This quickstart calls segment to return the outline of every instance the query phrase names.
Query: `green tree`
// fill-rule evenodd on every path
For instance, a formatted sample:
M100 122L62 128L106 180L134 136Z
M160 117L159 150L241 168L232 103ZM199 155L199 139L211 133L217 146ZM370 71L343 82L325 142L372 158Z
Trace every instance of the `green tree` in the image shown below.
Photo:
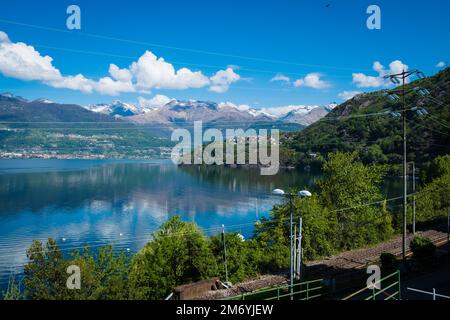
M330 255L335 251L334 244L336 238L334 233L336 222L336 217L326 208L320 204L319 198L316 194L310 198L296 199L294 203L295 207L295 221L298 221L300 216L302 217L302 247L304 251L304 258L307 260L311 260Z
M10 278L8 282L8 286L7 290L3 294L3 300L20 300L24 297L21 291L20 285L16 283L16 280L14 276L10 277Z
M419 189L416 198L417 213L416 218L418 222L431 221L446 217L448 208L450 204L450 155L445 155L434 159L425 171L425 178L424 176L425 183Z
M130 282L132 299L163 299L178 285L192 282L218 275L218 271L215 258L213 256L207 239L198 228L195 224L184 222L177 216L172 218L161 226L159 231L155 232L152 241L146 244L144 248L134 257L130 273Z
M129 260L124 254L115 255L111 246L101 248L96 252L91 252L87 247L81 252L74 251L69 257L64 257L55 240L49 239L45 246L39 241L34 241L27 251L29 261L25 267L24 285L25 287L25 296L30 299L37 300L88 300L92 299L101 300L111 300L124 299L128 298L128 287L127 283ZM81 289L68 289L66 285L67 280L70 275L66 273L67 267L73 265L80 267L81 277Z
M442 218L447 217L447 213L450 203L450 174L436 178L419 189L418 194L416 197L416 218L418 222L430 221Z
M128 284L128 274L130 262L130 258L124 253L114 254L113 246L106 246L99 249L98 252L91 252L88 247L81 251L76 251L71 254L72 258L68 262L69 265L75 265L79 267L81 272L81 290L65 290L67 299L78 300L120 300L127 299L129 295Z
M289 232L287 232L286 225L289 221L288 219L289 215L287 205L283 205L281 206L276 206L272 209L270 218L266 219L262 219L260 224L255 227L254 244L255 259L261 273L268 273L283 270L289 267Z
M450 155L444 155L446 156L441 156L434 159L426 170L425 169L426 176L424 180L427 182L430 182L437 178L448 175L450 175Z
M258 274L258 259L256 254L255 256L255 242L252 240L248 240L244 241L239 235L238 233L226 233L225 236L227 256L227 267L229 279L232 283L236 283ZM211 243L210 243L212 252L216 259L216 262L218 266L220 278L224 281L225 279L225 271L223 253L222 237L221 234L211 237Z
M375 144L369 147L368 147L366 151L363 156L363 159L365 163L374 164L383 164L388 162L388 158L387 157L383 152L382 148L377 144Z
M302 244L305 260L311 260L320 257L330 255L334 250L333 246L335 237L334 233L335 217L324 207L320 204L317 194L312 197L303 199L294 198L292 203L293 215L293 222L298 228L300 215L303 219L302 234ZM258 229L258 233L256 239L260 244L264 256L267 264L273 266L268 270L275 271L289 266L290 228L290 205L288 201L283 205L277 206L272 210L270 219L264 222Z
M416 262L419 269L426 269L433 265L436 247L430 239L424 237L416 236L413 240L410 245L411 250L413 254L413 258Z
M392 235L392 218L385 204L380 207L366 204L380 202L383 198L381 192L380 185L387 169L381 166L365 166L362 162L358 161L356 153L339 153L329 154L328 159L324 165L324 174L322 179L318 182L320 203L335 214L336 222L334 231L337 238L337 249L351 249L378 242L386 239Z
M65 271L66 264L63 256L55 240L49 238L45 246L39 241L34 240L27 252L27 257L29 261L24 269L24 277L25 295L29 298L35 300L59 300L64 299L64 292L66 288L67 275Z

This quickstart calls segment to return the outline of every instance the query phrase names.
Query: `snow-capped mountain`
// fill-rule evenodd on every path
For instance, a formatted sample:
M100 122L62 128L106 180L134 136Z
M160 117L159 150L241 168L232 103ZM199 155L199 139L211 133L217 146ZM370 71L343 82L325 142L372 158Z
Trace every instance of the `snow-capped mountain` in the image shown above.
M273 118L249 108L240 108L235 106L222 103L218 104L213 102L209 102L192 100L183 101L177 100L173 100L168 103L158 108L148 109L143 113L127 119L137 123L151 123L174 124L192 123L194 121L202 121L206 123L215 123L219 122L224 123L252 123L256 121L272 121Z
M49 104L51 104L56 103L51 100L43 98L39 98L41 99L36 99L35 102Z
M298 106L298 108L293 108L293 110L280 117L279 116L279 120L285 123L294 123L299 124L304 126L308 126L319 120L324 117L335 108L338 104L333 103L325 106Z
M117 100L109 104L100 104L90 105L85 108L93 112L114 116L127 117L137 115L142 113L142 110L134 105L129 103L125 103Z
M206 101L169 99L168 102L159 106L149 106L141 103L139 107L129 103L125 103L116 100L111 104L101 104L91 105L85 108L93 112L110 115L117 117L121 117L126 120L141 124L158 124L166 126L170 128L176 125L190 124L194 121L201 121L205 123L220 123L246 126L252 124L262 123L266 124L271 123L282 123L295 124L303 126L310 125L324 116L337 105L319 106L291 105L279 107L260 108L256 108L246 105L237 105L230 102L226 102L218 103Z
M280 118L280 121L287 123L293 123L300 124L304 126L308 126L326 116L328 113L327 109L323 107L317 107L307 111L303 109L295 110L290 112L284 116Z
M5 92L0 94L0 98L3 100L10 99L16 100L24 102L25 102L29 101L19 96L17 96L9 92Z

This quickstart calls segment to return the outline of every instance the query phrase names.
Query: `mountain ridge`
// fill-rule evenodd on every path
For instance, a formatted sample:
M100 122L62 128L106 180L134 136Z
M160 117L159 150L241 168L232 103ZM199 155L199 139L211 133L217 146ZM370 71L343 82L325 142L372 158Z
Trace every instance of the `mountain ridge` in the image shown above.
M402 110L400 101L392 102L386 97L387 89L373 92L359 94L336 107L319 121L296 133L288 133L282 136L282 141L285 149L283 162L290 165L302 167L313 165L321 166L328 153L338 151L351 152L355 151L365 163L374 164L400 164L402 160L402 128L401 121L397 118L390 116L388 110L397 111ZM415 161L418 167L428 164L434 157L449 153L450 146L450 68L446 68L435 75L422 79L416 80L406 85L407 94L406 99L408 110L416 107L425 108L428 112L429 116L419 116L411 110L407 114L407 153L408 161ZM424 88L430 92L430 96L422 96L413 89L419 87Z
M132 104L122 102L117 100L110 104L105 104L91 105L84 107L91 111L116 116L120 116L129 121L141 124L157 123L162 124L172 124L191 121L216 122L220 121L241 122L247 123L254 122L267 122L297 124L304 126L311 124L330 112L335 105L323 106L310 106L298 105L288 106L290 110L279 114L271 113L267 109L275 110L277 108L270 108L258 109L245 105L237 106L230 102L224 103L218 103L209 101L191 100L181 100L171 99L169 102L158 107L147 108L143 107L140 108ZM126 112L122 111L125 105ZM118 105L121 109L118 111Z

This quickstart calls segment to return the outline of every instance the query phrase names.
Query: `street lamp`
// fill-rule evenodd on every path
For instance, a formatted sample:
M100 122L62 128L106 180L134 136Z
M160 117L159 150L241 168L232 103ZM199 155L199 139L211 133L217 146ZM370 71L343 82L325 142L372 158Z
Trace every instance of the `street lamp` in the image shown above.
M293 291L294 273L293 269L294 267L294 263L293 259L294 259L293 236L293 205L292 200L294 197L298 197L302 198L307 197L311 197L312 193L306 190L301 191L296 194L292 193L287 193L281 189L274 189L271 194L285 197L289 200L290 220L290 292L291 300L293 300ZM300 220L300 231L299 240L301 246L301 217ZM301 257L301 250L300 252L300 259Z

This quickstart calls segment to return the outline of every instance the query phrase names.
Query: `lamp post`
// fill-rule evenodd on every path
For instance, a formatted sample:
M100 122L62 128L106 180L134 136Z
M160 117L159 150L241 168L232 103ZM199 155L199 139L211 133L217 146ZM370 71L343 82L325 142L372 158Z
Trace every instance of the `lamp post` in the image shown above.
M293 226L293 198L297 196L301 198L305 197L309 197L313 194L306 190L301 191L296 194L291 193L287 193L281 189L273 189L272 194L285 197L289 200L290 220L290 292L291 300L293 300L293 295L294 273L294 263L293 259L294 259ZM301 242L301 227L300 229L300 233L299 237Z

